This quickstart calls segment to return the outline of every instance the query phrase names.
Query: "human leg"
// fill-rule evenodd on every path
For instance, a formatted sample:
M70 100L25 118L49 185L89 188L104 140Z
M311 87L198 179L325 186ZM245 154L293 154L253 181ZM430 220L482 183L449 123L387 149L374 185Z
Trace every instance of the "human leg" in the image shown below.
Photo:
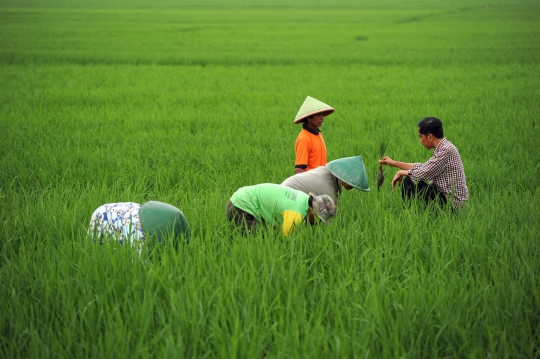
M446 205L446 196L445 196L433 186L423 181L419 181L416 185L409 176L405 176L403 180L402 187L402 196L404 201L409 201L417 197L422 199L426 204L428 204L433 201L437 202L441 205Z
M233 205L231 201L229 200L226 207L226 215L229 222L233 223L237 226L242 228L244 235L247 227L247 232L255 234L257 225L257 220L254 216L247 212L242 210L239 208Z

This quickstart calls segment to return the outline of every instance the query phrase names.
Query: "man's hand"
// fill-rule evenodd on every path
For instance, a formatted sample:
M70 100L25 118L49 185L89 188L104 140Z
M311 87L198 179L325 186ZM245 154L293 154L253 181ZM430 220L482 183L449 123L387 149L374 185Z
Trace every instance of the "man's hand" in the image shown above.
M378 164L389 165L393 167L390 163L394 161L390 158L391 157L385 156L380 160L379 159Z
M396 173L392 181L392 188L395 192L396 188L396 184L401 185L403 178L403 176L407 176L408 175L408 171L406 170L401 170L397 172Z

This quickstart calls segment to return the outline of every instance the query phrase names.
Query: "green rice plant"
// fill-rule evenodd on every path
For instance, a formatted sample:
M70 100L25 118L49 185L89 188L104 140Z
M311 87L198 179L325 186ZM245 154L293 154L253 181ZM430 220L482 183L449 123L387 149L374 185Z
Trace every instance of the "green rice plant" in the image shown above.
M233 0L225 2L143 1L5 1L0 3L0 241L0 357L139 357L143 358L198 357L332 358L337 357L494 357L533 358L539 356L540 291L538 234L540 192L538 147L540 108L539 44L538 5L535 1L460 2L337 1L331 2ZM225 218L225 205L237 187L265 182L280 183L294 172L294 141L300 128L291 123L306 95L317 97L336 109L323 128L329 160L361 154L371 183L377 182L376 163L383 154L409 162L424 162L432 155L418 144L416 126L421 117L434 116L442 119L446 137L458 147L464 164L471 199L462 215L403 206L400 193L348 191L341 194L338 214L328 226L300 226L290 237L282 237L279 228L267 228L255 236L242 237ZM160 200L182 209L192 229L191 242L176 249L166 245L139 260L129 247L95 244L85 236L93 210L106 202Z

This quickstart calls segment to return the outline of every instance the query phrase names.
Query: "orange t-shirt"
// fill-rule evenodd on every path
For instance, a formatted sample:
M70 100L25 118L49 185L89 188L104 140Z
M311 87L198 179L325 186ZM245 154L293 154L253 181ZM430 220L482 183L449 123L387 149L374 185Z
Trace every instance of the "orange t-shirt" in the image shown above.
M327 152L326 147L322 133L318 130L314 131L303 127L296 140L295 147L296 160L295 161L295 168L302 168L308 171L319 166L324 166L327 162Z

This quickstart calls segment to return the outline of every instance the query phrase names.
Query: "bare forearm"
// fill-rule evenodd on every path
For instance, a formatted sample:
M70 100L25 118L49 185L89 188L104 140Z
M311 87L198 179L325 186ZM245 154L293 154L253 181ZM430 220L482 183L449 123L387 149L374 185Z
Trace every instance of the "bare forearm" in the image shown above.
M396 184L401 184L403 177L403 176L407 176L408 172L407 170L400 170L398 171L397 171L392 181L392 188L395 192L396 188Z
M408 163L397 161L392 161L387 164L391 166L391 167L395 167L400 169L409 171L408 170L412 169L414 164L412 163Z
M414 164L412 163L408 163L397 161L394 160L387 156L386 156L377 162L380 164L387 165L389 166L398 168L402 170L409 170L413 168Z
M400 170L396 172L396 175L403 176L407 176L408 174L408 170Z

